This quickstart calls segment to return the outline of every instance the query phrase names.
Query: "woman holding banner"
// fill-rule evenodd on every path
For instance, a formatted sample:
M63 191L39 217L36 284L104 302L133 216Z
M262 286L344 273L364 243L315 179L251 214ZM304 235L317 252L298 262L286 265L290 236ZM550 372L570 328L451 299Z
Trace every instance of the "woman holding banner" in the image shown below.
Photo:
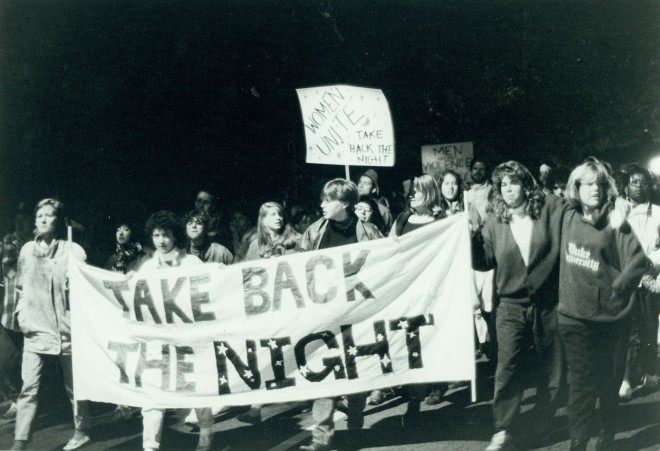
M354 208L358 201L358 190L355 183L342 179L335 179L326 183L323 189L321 206L324 216L310 225L301 238L300 247L301 251L310 251L320 249L324 249L381 238L383 236L373 224L361 222L354 213ZM329 450L334 437L334 424L333 417L336 405L334 399L316 399L314 403L312 412L316 424L310 445L301 446L302 450L310 451ZM361 393L347 396L348 430L361 429L364 421L363 414L367 394Z
M149 217L145 226L145 236L151 237L155 251L153 257L142 265L139 272L148 271L154 271L170 267L189 266L203 264L199 258L189 254L181 247L186 241L186 235L182 222L174 213L167 211L159 211ZM142 409L143 421L143 449L148 450L157 450L160 445L164 413L165 409L145 407ZM196 408L195 410L200 431L196 451L207 451L211 449L213 438L211 427L215 422L210 408Z
M412 188L410 195L410 210L402 213L397 217L390 232L390 237L395 237L403 235L448 216L444 212L440 191L436 182L431 175L424 174L413 179ZM425 398L431 388L427 383L407 386L407 394L408 400L407 409L400 422L404 428L412 426L417 420L420 410L421 401ZM443 387L432 388L429 399L438 399L442 396ZM382 398L380 390L376 390L370 395L369 400L378 400Z
M48 197L37 203L35 210L36 238L24 245L20 252L17 267L16 285L18 297L15 312L19 328L24 335L22 370L23 385L17 401L17 410L13 450L25 449L37 411L42 368L48 360L58 360L62 370L66 391L73 407L75 432L70 441L64 446L65 451L82 447L90 441L87 431L89 423L88 401L74 402L69 300L68 293L68 258L86 260L85 252L79 245L65 240L66 228L62 202Z
M302 235L297 232L291 225L285 222L284 217L284 209L279 203L273 202L267 202L262 204L259 210L257 225L257 239L251 243L246 255L246 261L270 258L292 253L298 249L300 241ZM261 409L262 411L262 404L256 404L251 406L248 412L237 415L238 420L246 423L253 424L260 423L262 420Z
M558 335L557 318L559 255L562 219L566 208L560 198L544 195L528 169L518 162L511 161L498 165L493 172L492 214L479 233L473 237L473 265L476 270L488 270L496 268L496 283L500 301L496 311L496 329L498 352L493 410L496 431L486 451L510 450L519 426L516 422L520 409L525 379L531 376L524 368L532 346L539 374L535 411L539 416L537 424L545 428L551 428L563 371L561 343Z

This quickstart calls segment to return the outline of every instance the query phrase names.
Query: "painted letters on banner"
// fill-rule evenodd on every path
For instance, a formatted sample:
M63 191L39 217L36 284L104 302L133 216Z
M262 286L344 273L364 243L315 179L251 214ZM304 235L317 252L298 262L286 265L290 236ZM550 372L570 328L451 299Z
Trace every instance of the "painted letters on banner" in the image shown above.
M199 407L221 404L233 405L282 402L333 396L404 384L475 379L471 298L475 295L471 277L468 221L460 214L397 238L388 238L335 248L225 266L214 264L140 272L128 277L70 260L70 273L73 361L76 398L127 405L162 407Z
M304 123L307 151L306 163L341 165L379 166L392 167L395 162L394 137L391 117L387 100L381 90L342 85L297 89Z

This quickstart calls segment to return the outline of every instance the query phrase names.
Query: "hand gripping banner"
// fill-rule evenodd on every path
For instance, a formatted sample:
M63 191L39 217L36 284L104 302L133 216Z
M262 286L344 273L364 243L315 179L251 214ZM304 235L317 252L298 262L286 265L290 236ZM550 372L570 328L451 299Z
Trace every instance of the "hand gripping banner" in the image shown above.
M346 246L226 266L211 264L136 273L129 277L69 260L75 398L126 405L170 408L281 402L328 397L411 383L475 379L472 303L475 295L471 269L468 218L460 215L437 222L395 239L388 238Z

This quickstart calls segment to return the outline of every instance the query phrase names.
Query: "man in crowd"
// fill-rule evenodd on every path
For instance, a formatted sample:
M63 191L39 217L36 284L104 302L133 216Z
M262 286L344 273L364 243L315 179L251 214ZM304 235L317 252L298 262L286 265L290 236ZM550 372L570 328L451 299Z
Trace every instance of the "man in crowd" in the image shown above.
M492 186L489 179L490 175L488 164L483 159L475 158L470 162L470 174L472 183L469 189L465 191L465 202L471 204L476 207L483 224L487 217L487 209L489 196Z
M218 196L214 194L212 190L205 188L199 191L195 200L195 209L204 211L209 215L210 219L208 237L211 241L221 244L227 248L231 242L227 228L222 222L222 215L219 209L219 200Z
M322 194L322 203L323 217L310 225L301 238L300 247L302 251L309 251L330 248L375 239L382 238L382 235L373 224L361 222L354 213L354 207L358 201L358 188L353 182L340 179L334 179L325 184ZM336 405L334 399L316 399L314 403L312 413L316 424L311 443L301 447L302 450L311 451L330 450L334 436L334 424L333 417ZM363 412L366 402L366 393L347 395L348 429L353 430L361 429L364 423Z
M638 166L632 166L628 171L628 182L625 188L631 209L627 219L641 244L644 251L655 267L650 274L645 275L640 285L633 294L635 298L635 308L633 330L624 380L620 388L619 395L621 399L628 400L632 399L633 387L639 383L643 386L653 388L657 386L656 365L656 345L658 329L658 309L660 305L659 287L656 278L660 264L660 207L649 202L652 185L652 176L647 170ZM642 373L636 378L634 372L638 366Z
M380 197L380 189L378 183L378 175L376 171L372 169L367 169L360 177L357 186L359 196L361 197L365 196L370 197L375 200L381 215L384 221L384 229L380 231L386 235L392 226L393 220L389 207L384 203L387 201Z
M555 181L555 174L554 167L551 163L543 162L539 168L538 180L541 185L543 193L547 195L549 194L553 194L554 185Z

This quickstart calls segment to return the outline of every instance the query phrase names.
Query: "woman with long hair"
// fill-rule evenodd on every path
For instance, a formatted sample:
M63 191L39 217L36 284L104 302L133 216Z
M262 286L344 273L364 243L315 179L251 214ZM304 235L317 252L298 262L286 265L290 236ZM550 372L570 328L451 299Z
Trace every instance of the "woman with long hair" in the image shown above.
M475 230L479 228L482 224L482 220L475 205L467 202L463 187L463 179L460 174L452 170L445 170L437 177L437 183L440 193L442 208L447 216L451 216L457 213L464 212L468 212L468 217L471 227Z
M474 235L472 248L474 269L483 271L497 268L495 276L499 299L496 311L496 330L498 353L493 410L496 431L486 451L511 449L517 432L522 432L517 421L519 415L525 382L530 375L525 365L532 348L538 364L537 394L535 412L539 415L538 424L551 428L563 372L561 342L558 335L556 309L558 296L559 250L561 234L561 223L566 207L559 197L545 195L527 168L518 162L509 161L499 165L493 172L490 206L492 213L479 233Z
M283 255L295 252L299 244L302 235L295 230L290 224L285 222L284 217L284 210L282 206L275 202L267 202L261 205L258 215L257 232L257 239L251 242L246 255L246 261L275 256Z
M618 391L624 376L634 302L632 294L647 269L646 256L637 238L621 213L613 208L618 193L614 181L603 164L595 159L590 159L573 170L567 183L566 196L572 207L564 216L562 229L558 316L559 331L564 342L570 383L568 412L572 451L585 451L590 435L590 427L596 416L596 399L600 398L599 415L601 430L595 450L611 449L617 424Z
M431 175L425 174L413 179L410 197L410 209L398 215L395 220L389 235L391 238L400 236L447 217L443 209L441 195L437 183ZM405 391L408 401L406 412L401 418L402 427L410 427L415 423L420 412L421 402L429 392L435 391L435 386L428 384L416 384L407 386ZM379 404L393 394L392 390L373 390L366 401L370 404Z
M15 313L19 327L24 336L22 368L23 384L17 403L14 449L25 449L37 411L39 389L42 369L47 360L57 360L62 369L66 391L73 407L75 432L63 449L70 450L80 448L90 441L87 431L89 424L88 401L74 402L69 300L68 293L68 258L74 258L84 261L86 257L84 250L78 245L65 239L67 237L63 204L58 199L46 198L37 203L35 211L36 238L24 245L20 252L17 267L16 285L18 296Z
M267 202L262 204L259 210L257 225L257 239L251 243L246 255L245 261L264 259L275 257L296 252L299 246L300 240L302 235L295 230L291 225L285 222L284 215L284 209L279 203L273 202ZM237 416L240 421L252 424L258 423L262 421L261 413L263 404L255 404L250 407L250 410Z
M442 201L437 184L431 175L425 174L414 178L410 198L410 209L400 214L396 219L390 232L390 236L399 236L438 220L446 217L442 207Z

